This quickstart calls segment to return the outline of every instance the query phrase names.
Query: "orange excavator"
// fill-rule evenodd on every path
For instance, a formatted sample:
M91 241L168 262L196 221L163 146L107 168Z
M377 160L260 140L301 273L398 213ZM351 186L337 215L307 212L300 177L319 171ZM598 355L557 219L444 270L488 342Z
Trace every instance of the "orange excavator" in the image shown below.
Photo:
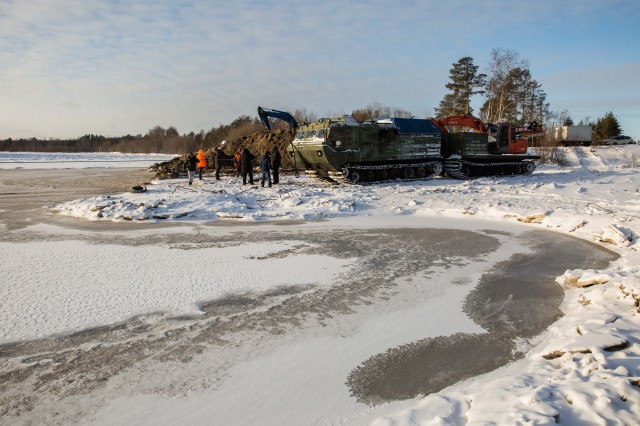
M517 127L509 123L491 124L486 124L480 119L470 115L463 114L441 118L429 118L439 129L442 134L451 133L450 127L461 127L470 128L477 133L487 133L491 139L495 139L495 143L489 143L489 153L496 154L523 154L527 152L528 142L526 138L521 138L520 135L522 135L527 131L531 131L531 127Z
M527 174L535 171L535 162L540 156L527 154L528 146L528 140L519 136L526 129L533 133L532 126L520 128L508 123L492 124L486 124L478 118L468 115L457 115L441 118L428 118L441 132L442 144L441 151L445 160L445 170L450 176L463 179L482 176ZM453 131L453 127L471 128L474 132L465 132Z

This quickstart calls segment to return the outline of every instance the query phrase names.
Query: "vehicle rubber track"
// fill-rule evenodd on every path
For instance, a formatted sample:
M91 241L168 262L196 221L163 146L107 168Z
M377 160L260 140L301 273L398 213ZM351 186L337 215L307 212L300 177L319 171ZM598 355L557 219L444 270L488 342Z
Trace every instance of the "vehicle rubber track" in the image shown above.
M483 177L496 176L510 176L530 174L535 170L536 166L534 161L526 160L507 162L498 162L482 163L467 161L459 158L455 160L445 160L444 169L448 176L457 179L465 180Z
M403 164L386 164L378 165L348 164L342 167L342 176L331 176L340 183L367 185L398 181L412 181L429 179L442 173L443 169L442 161L437 160L417 163Z

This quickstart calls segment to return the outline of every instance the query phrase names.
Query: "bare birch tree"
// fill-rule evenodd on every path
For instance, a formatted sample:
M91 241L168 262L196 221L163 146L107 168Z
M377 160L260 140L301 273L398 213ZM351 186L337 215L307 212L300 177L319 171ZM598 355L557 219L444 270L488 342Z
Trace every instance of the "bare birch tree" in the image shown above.
M526 60L521 60L517 51L498 48L492 49L487 82L486 87L486 101L481 109L481 116L483 120L490 122L507 121L507 111L513 106L514 100L511 94L513 87L513 70L517 68L528 69L528 64Z

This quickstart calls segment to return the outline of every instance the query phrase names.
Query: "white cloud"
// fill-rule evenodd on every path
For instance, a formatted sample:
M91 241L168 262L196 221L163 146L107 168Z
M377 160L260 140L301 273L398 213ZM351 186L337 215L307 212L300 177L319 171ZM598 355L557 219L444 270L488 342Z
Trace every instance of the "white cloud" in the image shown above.
M552 49L558 49L540 35L532 40L532 31L522 31L544 21L542 15L555 23L568 15L554 16L555 2L536 4L513 2L506 8L502 2L485 3L482 8L469 8L465 2L441 3L412 1L396 4L382 1L352 2L327 1L320 4L292 1L218 1L214 2L174 1L74 1L52 2L35 0L28 2L9 1L0 5L0 105L0 137L74 137L86 133L120 134L143 133L155 125L174 125L182 132L196 131L227 123L243 113L253 115L258 104L281 109L306 108L321 115L331 111L348 111L375 101L411 110L416 115L430 114L443 95L450 65L462 56L471 56L481 65L492 48L512 45L534 65L537 59L527 56L529 40ZM548 94L553 86L539 77ZM581 5L589 13L596 3Z

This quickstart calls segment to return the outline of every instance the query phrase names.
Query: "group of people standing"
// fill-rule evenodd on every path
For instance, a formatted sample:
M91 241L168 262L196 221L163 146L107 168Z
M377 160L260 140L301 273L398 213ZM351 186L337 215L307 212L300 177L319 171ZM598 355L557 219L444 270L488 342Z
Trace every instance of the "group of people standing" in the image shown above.
M278 147L274 147L272 153L266 150L260 162L261 178L260 180L262 188L267 182L269 187L279 183L279 170L281 166L281 156L277 148ZM249 184L254 184L253 173L253 164L254 156L246 147L238 150L235 156L235 160L238 176L242 176L243 185L247 185L247 176L249 180Z
M184 166L187 172L188 176L188 182L191 186L195 177L196 171L199 171L199 179L202 180L202 175L207 164L203 149L200 149L196 157L191 151L188 155Z
M271 153L266 150L260 162L261 177L260 181L263 188L267 182L268 187L279 183L279 173L281 165L281 154L275 146ZM242 176L243 185L247 185L247 177L250 185L254 185L253 170L253 164L254 156L246 147L238 150L234 157L234 165L236 168L238 176ZM197 156L192 152L188 155L184 166L188 174L189 184L190 186L195 178L196 171L199 171L199 179L202 180L202 174L207 165L203 150L199 149ZM220 180L220 171L222 162L220 157L225 156L220 146L215 151L215 174L216 180Z

